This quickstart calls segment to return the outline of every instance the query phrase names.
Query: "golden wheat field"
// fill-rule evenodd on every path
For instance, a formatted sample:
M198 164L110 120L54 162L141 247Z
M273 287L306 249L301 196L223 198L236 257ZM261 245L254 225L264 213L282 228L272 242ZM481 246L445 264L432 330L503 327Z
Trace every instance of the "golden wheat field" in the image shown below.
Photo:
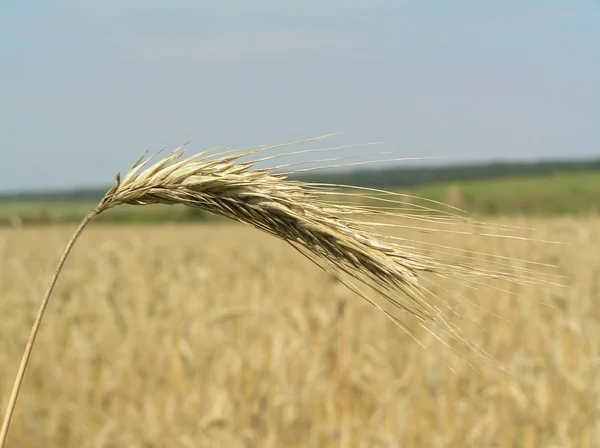
M506 290L465 289L477 326L466 330L469 338L483 347L509 372L505 374L481 362L470 368L468 357L458 356L421 328L415 332L423 347L377 310L284 243L243 225L121 226L91 225L79 240L61 275L33 351L8 438L9 447L542 447L600 447L600 218L565 218L518 222L536 227L538 238L569 243L563 245L453 236L452 245L515 258L529 258L556 265L566 287L507 285ZM59 255L74 228L0 229L0 402L4 410L23 349L40 300Z

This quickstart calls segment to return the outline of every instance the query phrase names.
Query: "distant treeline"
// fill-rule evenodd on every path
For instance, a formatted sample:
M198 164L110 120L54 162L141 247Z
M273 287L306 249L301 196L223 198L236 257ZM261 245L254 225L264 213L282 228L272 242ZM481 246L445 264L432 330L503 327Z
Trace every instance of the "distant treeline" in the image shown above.
M511 177L544 175L559 172L579 172L600 170L600 159L581 161L553 161L522 163L496 163L413 168L397 167L382 169L365 169L337 171L326 171L293 176L297 180L379 188L407 188L436 183L505 178ZM0 194L0 201L8 202L19 201L100 201L109 186L100 188L85 188L65 190L20 192L16 193Z
M0 194L0 201L5 202L40 201L46 202L61 202L84 201L100 201L109 187L104 188L100 187L98 188L85 188L43 191L25 191L21 192Z
M407 188L439 183L458 182L528 176L546 175L559 172L567 173L586 172L600 170L600 159L583 161L556 161L521 163L495 163L423 168L395 168L372 170L364 170L315 173L303 176L302 180L313 182L320 182L378 188Z

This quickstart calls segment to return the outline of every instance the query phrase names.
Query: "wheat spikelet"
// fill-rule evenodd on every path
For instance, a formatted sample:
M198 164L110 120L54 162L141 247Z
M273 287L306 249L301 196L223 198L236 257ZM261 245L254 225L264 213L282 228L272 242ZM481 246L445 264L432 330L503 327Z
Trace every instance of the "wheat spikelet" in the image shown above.
M94 210L84 219L68 244L52 277L33 326L13 388L0 435L0 448L4 445L19 390L40 323L62 266L77 238L88 223L98 214L122 204L145 205L158 203L189 206L226 217L254 227L288 243L319 266L333 274L345 285L385 313L391 319L410 333L399 318L376 303L356 283L371 289L395 308L417 319L420 325L436 337L440 333L481 355L486 361L499 367L484 351L464 337L457 322L461 312L446 299L432 294L427 285L432 285L437 277L475 286L484 279L496 278L522 283L535 283L534 271L526 262L522 268L508 269L505 260L498 258L479 259L476 252L456 249L450 245L432 245L428 248L419 247L405 238L380 231L387 228L441 231L428 226L436 223L447 233L472 233L490 236L505 236L510 227L491 228L454 212L438 211L411 202L407 196L370 189L349 188L341 185L312 184L289 179L288 175L313 169L307 168L286 172L276 171L296 164L289 164L268 168L257 168L256 164L275 159L278 155L247 161L241 159L276 148L321 140L327 136L250 150L212 154L210 150L184 159L183 146L151 165L152 157L139 159L122 180L118 174L116 182ZM302 151L296 153L335 150L340 147ZM411 220L412 224L398 224L398 218ZM367 205L364 200L377 201L377 205ZM450 256L451 261L445 261L444 255ZM339 201L328 198L344 198Z

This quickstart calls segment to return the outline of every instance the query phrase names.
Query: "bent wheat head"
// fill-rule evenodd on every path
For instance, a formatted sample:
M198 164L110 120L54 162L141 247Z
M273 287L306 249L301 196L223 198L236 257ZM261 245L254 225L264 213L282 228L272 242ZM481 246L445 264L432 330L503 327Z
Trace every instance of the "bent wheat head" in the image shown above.
M333 202L326 200L329 195L354 196L339 187L295 181L272 169L255 168L256 161L244 162L239 159L276 147L213 156L203 153L185 158L181 147L149 167L150 159L140 159L106 196L100 209L107 209L121 204L142 205L159 203L194 207L250 225L285 241L320 266L337 276L342 282L385 313L389 317L408 331L398 318L381 308L351 281L355 280L373 290L395 307L417 318L421 325L431 327L487 357L485 353L461 336L460 327L450 318L459 314L442 298L434 296L420 279L421 274L426 273L463 282L476 282L480 279L497 277L520 282L531 280L528 269L510 272L496 261L481 265L471 263L445 262L437 256L423 253L404 240L378 231L381 226L398 226L394 218L416 218L420 225L433 221L449 224L459 222L465 225L470 220L448 212L435 215L424 215L434 210L413 206L413 212L380 206L370 206L343 201ZM359 197L364 199L377 192L366 189ZM318 140L310 139L285 145ZM380 199L387 202L400 202L390 199ZM394 195L384 191L386 197Z

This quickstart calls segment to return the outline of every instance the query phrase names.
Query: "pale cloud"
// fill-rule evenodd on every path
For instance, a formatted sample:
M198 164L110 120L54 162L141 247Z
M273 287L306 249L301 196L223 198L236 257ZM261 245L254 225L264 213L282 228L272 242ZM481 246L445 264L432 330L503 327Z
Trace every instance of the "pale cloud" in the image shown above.
M235 33L228 33L217 37L179 36L145 36L141 38L137 37L124 42L119 51L120 56L129 59L133 58L139 61L147 63L172 63L187 62L212 63L252 61L257 62L264 58L269 59L284 55L288 58L300 54L316 50L326 45L330 47L343 44L343 38L323 32L317 33L311 33L299 30L269 29L259 31L248 35Z
M119 10L124 11L136 9L143 9L147 10L159 8L167 8L171 9L188 8L199 9L207 11L241 10L246 11L259 10L263 11L267 10L276 11L288 10L296 12L309 9L316 12L332 8L355 9L379 7L387 5L394 5L416 3L410 0L300 0L283 2L278 0L265 0L250 2L246 0L218 0L204 1L200 3L196 0L106 0L94 1L62 0L57 3L66 8L81 10Z
M343 28L311 27L310 22L306 24L280 24L273 18L287 10L278 3L267 9L269 2L255 3L250 8L246 2L240 2L240 7L233 8L236 16L217 27L211 16L220 12L230 12L221 2L204 2L200 8L196 2L185 0L170 2L155 0L146 1L130 0L119 2L111 0L100 2L80 2L62 0L60 9L28 18L27 23L0 19L0 36L41 42L62 41L67 42L66 47L80 44L80 36L86 35L85 45L93 44L96 52L101 52L104 46L115 61L136 61L149 64L189 62L214 63L275 58L284 54L288 57L324 48L343 49L349 31ZM301 3L304 9L313 13L325 15L339 8L365 7L377 0L350 0L346 2L331 0L318 7L311 1ZM161 22L161 8L181 17L180 24L168 18ZM236 15L247 9L258 16L251 20ZM189 14L180 15L188 7ZM229 1L230 6L239 2Z

